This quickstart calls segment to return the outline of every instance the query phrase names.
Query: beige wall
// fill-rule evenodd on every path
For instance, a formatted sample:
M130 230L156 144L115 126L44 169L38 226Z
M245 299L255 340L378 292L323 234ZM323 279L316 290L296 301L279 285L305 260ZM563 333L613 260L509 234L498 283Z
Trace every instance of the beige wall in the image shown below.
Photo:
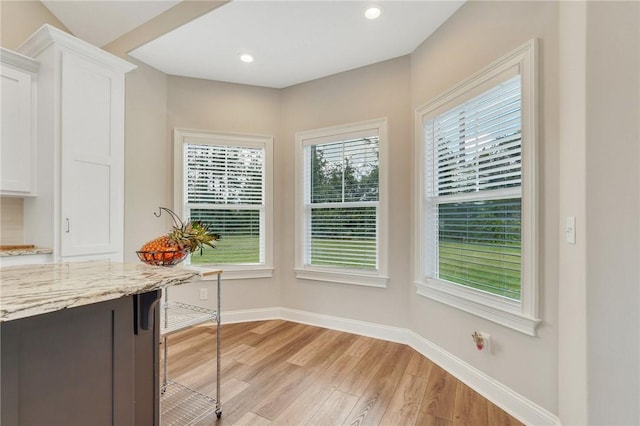
M539 38L540 79L539 116L539 216L540 256L539 260L540 316L543 321L538 328L538 337L530 337L418 295L411 291L410 311L412 315L411 328L426 338L550 411L557 412L558 260L558 111L557 102L558 80L558 4L554 2L468 2L412 54L411 83L413 109L441 94L490 63L533 38ZM474 330L487 331L492 337L492 351L490 355L480 354L474 349L470 336Z
M165 214L159 219L154 216L160 206L171 207L172 201L172 165L171 150L167 143L166 119L167 115L167 75L129 57L124 57L139 67L126 75L125 116L125 213L124 261L138 261L135 252L146 242L165 233L172 222Z
M51 25L69 33L70 31L39 1L0 1L0 45L8 49L15 50L30 36L45 23Z
M586 261L586 105L586 13L587 5L583 2L561 2L559 6L559 81L559 114L560 120L559 149L560 173L559 186L560 220L558 234L563 235L565 224L562 219L571 216L576 217L576 245L569 245L561 237L559 243L559 319L558 364L559 414L566 424L588 424L587 401L587 362Z
M166 126L167 134L165 149L173 150L173 128L183 128L274 136L274 151L280 150L283 142L279 137L280 103L280 90L172 76L168 80L168 105ZM273 278L267 279L235 280L224 283L224 310L227 311L273 307L280 306L280 291L279 284L282 271L279 267L275 269ZM169 156L168 188L172 188L172 151ZM280 247L280 237L276 230L274 247ZM275 191L276 200L285 195L281 193L279 185ZM279 166L276 160L274 166L277 174Z
M24 244L23 219L23 199L19 198L5 197L0 197L0 244L5 245L17 245Z
M589 424L640 424L640 276L637 263L640 251L639 231L640 221L640 200L637 193L640 182L640 134L637 129L640 118L640 15L638 2L588 2L586 20L587 27L586 86L586 171L587 249L586 253L588 404Z
M276 178L278 193L275 206L277 220L276 231L279 236L279 245L276 253L281 274L282 296L283 305L289 308L401 327L407 327L407 289L411 280L409 252L410 230L410 185L411 179L410 166L412 154L411 112L409 106L410 84L410 58L406 56L291 87L283 90L281 118L281 144L276 147ZM389 283L386 289L295 279L293 271L294 263L294 163L295 132L372 119L383 117L388 118L389 164Z

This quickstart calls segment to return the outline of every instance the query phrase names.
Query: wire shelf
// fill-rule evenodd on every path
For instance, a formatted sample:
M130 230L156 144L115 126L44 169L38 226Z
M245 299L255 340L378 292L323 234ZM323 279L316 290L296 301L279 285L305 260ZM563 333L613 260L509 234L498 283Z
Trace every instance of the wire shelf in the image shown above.
M160 423L163 426L187 426L194 425L201 421L212 413L219 411L219 404L214 398L196 391L176 382L170 380L161 388L160 408L161 406Z
M161 335L166 335L186 328L191 326L210 321L216 321L217 315L216 310L200 307L179 302L169 302L164 304L162 314L161 312L160 331Z

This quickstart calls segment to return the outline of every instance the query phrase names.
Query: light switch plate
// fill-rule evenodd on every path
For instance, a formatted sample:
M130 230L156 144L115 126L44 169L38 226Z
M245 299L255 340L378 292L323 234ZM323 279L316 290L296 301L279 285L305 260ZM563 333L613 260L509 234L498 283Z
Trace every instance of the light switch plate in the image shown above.
M566 219L566 226L565 228L566 240L568 244L576 244L576 218L573 216L568 216Z

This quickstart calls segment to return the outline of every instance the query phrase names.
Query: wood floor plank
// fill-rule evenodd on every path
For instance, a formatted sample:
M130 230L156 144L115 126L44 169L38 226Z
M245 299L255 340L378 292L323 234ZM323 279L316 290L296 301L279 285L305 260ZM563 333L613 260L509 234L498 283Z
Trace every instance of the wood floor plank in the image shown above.
M424 396L426 389L427 378L404 373L395 391L392 399L380 422L381 425L411 425L415 424L418 417L421 402Z
M421 404L420 411L426 414L451 421L453 418L455 405L456 391L458 380L449 374L439 366L434 365L429 376L427 386L423 400Z
M326 374L326 370L330 369L334 361L338 358L340 353L350 345L350 340L348 336L343 333L333 332L331 333L323 333L317 336L315 340L309 343L305 348L310 346L315 348L314 353L305 356L305 366L300 370L305 373L300 377L288 377L283 380L281 385L275 392L269 402L258 408L255 412L266 418L274 419L298 398L301 393L318 380L319 377ZM319 346L315 345L316 340L322 340L323 345Z
M452 422L449 420L427 414L423 412L419 412L414 426L451 426Z
M304 366L311 359L324 347L331 344L340 333L333 330L324 329L311 343L303 348L286 361L297 365Z
M328 370L318 380L328 386L333 388L337 388L353 370L360 361L360 358L351 355L346 353L339 356Z
M257 349L255 347L244 344L237 344L237 345L229 348L225 351L221 353L221 361L226 359L227 360L234 360L240 362L245 357L253 355Z
M486 404L486 400L466 385L459 381L456 393L454 415L452 425L457 426L488 426L488 416Z
M212 413L197 426L226 426L245 423L249 426L264 424L301 426L306 424L332 426L340 424L394 426L427 425L453 426L454 420L461 424L522 425L518 421L476 394L432 362L405 345L284 321L263 321L222 325L221 388L222 418L218 420ZM215 326L193 327L169 337L169 366L170 378L215 397ZM485 418L484 423L477 423L474 418Z
M524 426L524 424L518 421L503 410L495 405L487 402L488 420L489 425L494 426Z
M284 377L280 377L270 393L269 398L265 399L255 410L256 414L260 415L265 418L274 419L281 413L305 390L307 386L311 384L312 380L305 384L305 379L307 375L306 370L298 366L299 368L291 371L291 373Z
M434 364L430 360L418 353L419 352L414 351L410 362L405 372L407 374L413 375L427 379L430 374Z
M316 383L307 388L283 411L272 421L271 426L297 426L307 424L319 409L321 405L325 403L335 390L333 387L329 387L322 383Z
M281 334L279 339L269 339L257 346L255 351L239 358L236 358L237 361L250 365L255 365L277 351L282 347L290 344L300 333L303 328L303 324L299 324L291 328ZM321 333L323 329L316 329L311 332L316 334ZM298 348L299 351L302 348Z
M279 365L283 363L301 348L310 342L317 333L317 328L305 326L301 328L296 328L297 332L292 334L288 331L282 333L282 344L278 345L278 349L274 351L272 346L269 341L264 341L257 344L257 349L261 350L263 346L270 346L269 355L263 357L258 361L234 372L234 377L251 383L258 382L266 377L269 377L271 368L275 365Z
M233 426L265 426L270 425L271 421L260 416L250 411L249 411L234 423Z
M379 361L384 358L386 353L390 351L393 346L392 342L384 342L380 344L372 345L369 349L362 357L356 366L338 387L340 391L354 395L361 396L378 370L381 366Z
M280 384L280 380L275 380L276 378L280 379L295 374L301 367L288 363L282 363L274 368L272 374L265 374L260 381L253 383L239 394L227 401L222 401L225 420L232 423L236 421L248 411L251 411L260 406L266 403L273 397L274 393Z
M286 322L283 320L272 320L268 321L263 321L257 324L260 324L250 330L253 333L260 334L264 334L276 328Z
M253 333L251 327L253 323L244 323L240 324L226 324L221 326L221 343L222 341L221 349L223 353L227 348L232 347L239 343L242 343L250 346L254 346L262 340L271 336L277 336L280 330L289 328L287 324L280 323L276 324L267 332L261 334ZM243 327L236 327L239 325L243 325ZM213 335L215 338L215 333Z
M376 339L364 336L354 336L354 340L352 346L348 349L347 354L358 357L362 357L368 352L371 347L376 341Z
M226 401L230 400L242 392L250 386L250 384L239 380L234 378L230 379L222 382L220 391L221 395L220 399ZM210 395L215 396L214 390L216 385L215 382L209 381L211 387L209 389L205 388L199 388L205 393Z
M413 350L405 345L392 343L389 351L385 354L385 358L380 360L381 367L377 371L355 406L346 423L352 426L378 425L392 400L396 389L412 356Z
M339 425L343 424L358 401L358 397L338 390L335 390L327 400L320 407L309 421L306 426L318 426Z
M300 387L305 389L291 403L288 407L273 420L273 425L290 425L295 426L302 425L308 422L319 408L328 398L360 360L360 359L344 352L344 345L350 346L353 336L345 333L340 333L337 339L325 349L319 351L315 358L309 359L307 363L309 375L305 378L305 382L312 382L306 388L303 382ZM318 362L322 358L325 362Z

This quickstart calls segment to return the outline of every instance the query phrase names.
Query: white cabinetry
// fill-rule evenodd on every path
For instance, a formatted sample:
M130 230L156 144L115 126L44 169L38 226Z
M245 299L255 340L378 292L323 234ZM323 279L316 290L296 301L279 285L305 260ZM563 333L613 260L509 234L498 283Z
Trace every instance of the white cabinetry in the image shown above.
M45 24L18 49L20 53L35 58L40 64L38 76L38 197L25 201L25 239L39 246L53 247L55 260L81 260L93 258L123 259L124 180L124 76L135 66L113 55Z
M36 115L35 115L37 62L29 58L8 50L0 48L0 82L1 104L0 115L1 119L0 160L0 195L17 196L30 196L35 194Z

